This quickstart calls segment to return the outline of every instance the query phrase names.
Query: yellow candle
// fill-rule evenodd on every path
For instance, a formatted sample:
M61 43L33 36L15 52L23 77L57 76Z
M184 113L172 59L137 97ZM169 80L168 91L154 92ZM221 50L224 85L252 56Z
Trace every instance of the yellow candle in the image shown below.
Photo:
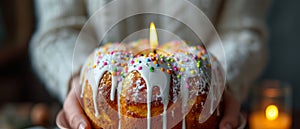
M251 114L249 119L250 123L250 128L253 129L289 129L291 125L291 117L289 114L282 112L279 111L276 105L270 105L264 110L266 111L258 111L254 112Z

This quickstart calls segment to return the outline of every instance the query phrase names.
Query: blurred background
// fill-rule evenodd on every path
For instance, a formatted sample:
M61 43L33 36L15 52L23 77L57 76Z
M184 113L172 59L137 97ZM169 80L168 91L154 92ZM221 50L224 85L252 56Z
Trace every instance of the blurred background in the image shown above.
M34 74L30 64L28 53L28 46L31 36L34 31L36 23L34 16L34 10L32 0L1 0L0 3L0 89L0 128L24 128L36 125L51 127L55 126L55 116L61 106L56 99L50 96ZM260 82L267 79L277 80L288 83L292 87L293 97L292 111L293 117L293 123L292 127L296 129L300 127L300 101L296 98L300 98L300 80L299 76L300 68L300 61L298 56L300 45L299 41L300 27L300 18L298 12L300 12L300 0L273 0L267 19L267 23L269 32L269 60L265 70L257 82ZM247 111L249 111L251 96L250 96L243 108ZM250 92L252 93L257 92L254 87ZM44 114L44 110L48 112L48 114Z

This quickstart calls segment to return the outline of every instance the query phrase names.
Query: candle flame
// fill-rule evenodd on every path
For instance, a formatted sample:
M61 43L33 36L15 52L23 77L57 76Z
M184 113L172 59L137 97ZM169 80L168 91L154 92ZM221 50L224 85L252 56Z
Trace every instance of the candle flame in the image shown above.
M158 40L157 35L156 28L153 22L151 22L150 25L150 47L151 49L155 49L158 45Z
M277 119L278 115L278 110L277 106L273 105L269 105L269 107L268 105L265 111L266 118L269 120L273 120Z

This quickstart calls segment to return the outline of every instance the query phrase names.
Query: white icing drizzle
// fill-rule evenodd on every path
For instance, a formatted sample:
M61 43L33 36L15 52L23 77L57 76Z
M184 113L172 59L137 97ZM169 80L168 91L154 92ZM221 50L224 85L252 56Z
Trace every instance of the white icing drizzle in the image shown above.
M142 63L136 62L133 64L129 66L129 73L135 70L139 72L144 79L146 83L147 87L147 128L150 129L151 127L151 105L152 99L151 101L152 95L152 90L154 86L158 86L160 90L161 95L160 95L162 98L162 102L164 106L163 119L163 128L164 128L168 127L166 125L167 120L166 111L169 100L169 94L170 78L170 74L167 74L167 73L160 70L159 68L163 67L163 68L167 69L169 68L165 65L162 65L158 67L152 62L150 62L146 61L150 58L140 57L135 58ZM150 69L152 66L153 70L151 73ZM142 67L142 69L137 69L140 67Z
M119 117L118 124L118 128L121 129L121 119L120 121L121 117L121 107L120 109L121 105L120 107L121 103L120 105L120 99L122 88L122 83L119 83L117 91L119 92L117 92L118 94L118 119Z
M182 124L182 129L186 129L186 124L185 117L183 117Z
M103 49L96 49L94 53L93 60L89 63L94 63L89 65L93 65L93 68L89 68L85 76L86 76L87 79L89 84L91 85L93 94L93 99L95 115L96 117L99 115L96 98L97 98L97 93L100 80L105 72L110 72L112 74L112 82L110 98L112 102L114 100L115 92L117 88L118 82L118 77L120 77L121 76L117 76L121 72L124 67L121 66L122 63L127 63L128 60L124 60L123 58L127 58L132 57L132 54L127 52L117 51L112 51L111 54L106 54L107 50ZM84 90L84 86L86 83L84 82L83 86L82 86L81 97L83 96ZM105 54L98 54L99 52ZM103 58L99 59L99 56ZM117 74L117 75L113 75L115 74Z

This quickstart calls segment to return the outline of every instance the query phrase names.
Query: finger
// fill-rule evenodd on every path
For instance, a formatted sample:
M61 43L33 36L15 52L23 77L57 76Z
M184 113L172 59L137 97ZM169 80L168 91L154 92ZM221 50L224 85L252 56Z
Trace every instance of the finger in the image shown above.
M67 120L71 128L82 129L89 129L91 128L88 120L85 115L77 98L75 92L74 88L72 88L68 96L65 101L64 106L65 107L63 107L66 114Z
M240 105L240 104L237 99L236 99L231 95L227 92L225 92L224 95L224 102L225 104L224 115L220 123L219 128L222 129L230 129L237 128L239 121Z

